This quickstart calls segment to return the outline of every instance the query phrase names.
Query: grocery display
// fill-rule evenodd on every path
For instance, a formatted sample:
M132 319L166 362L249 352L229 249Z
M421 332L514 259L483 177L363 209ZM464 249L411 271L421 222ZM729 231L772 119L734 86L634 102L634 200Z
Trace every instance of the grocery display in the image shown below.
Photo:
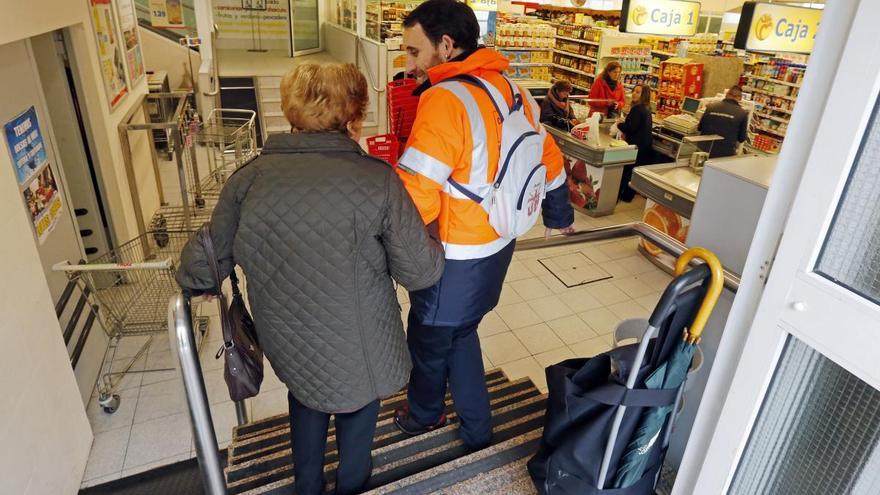
M778 152L785 136L795 102L807 67L803 64L780 58L767 58L748 65L752 69L743 76L743 90L751 95L751 99L756 105L750 130L753 134L751 146L757 150L773 153Z
M703 64L694 62L687 58L672 58L660 64L660 81L658 93L657 112L661 117L677 114L681 112L681 105L685 97L700 98L702 91Z
M390 38L394 38L402 36L402 24L403 20L408 13L424 0L400 0L396 1L372 0L367 0L366 5L366 17L365 28L367 38L382 42Z
M556 28L555 47L553 51L553 69L551 73L552 79L569 81L577 90L587 92L598 71L600 41L602 37L602 31L596 28L558 24Z

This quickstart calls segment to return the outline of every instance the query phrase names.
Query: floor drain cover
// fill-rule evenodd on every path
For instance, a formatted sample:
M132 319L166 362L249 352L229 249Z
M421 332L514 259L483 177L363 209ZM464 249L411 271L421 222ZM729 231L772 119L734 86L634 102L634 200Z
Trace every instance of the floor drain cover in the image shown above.
M613 278L611 274L606 271L587 257L582 251L575 252L537 260L546 268L562 283L569 288L585 285Z

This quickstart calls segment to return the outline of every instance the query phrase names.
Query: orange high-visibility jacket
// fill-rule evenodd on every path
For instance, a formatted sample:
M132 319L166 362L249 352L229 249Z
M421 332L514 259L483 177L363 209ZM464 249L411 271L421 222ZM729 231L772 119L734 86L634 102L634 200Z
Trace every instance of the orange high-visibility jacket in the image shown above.
M433 86L422 94L407 148L400 160L398 172L426 224L437 220L447 259L462 260L485 258L498 252L512 241L498 237L488 220L488 213L478 204L451 187L447 180L451 178L463 185L489 184L494 180L499 162L501 135L501 121L490 97L483 90L464 83L454 83L454 90L444 86ZM482 48L463 60L445 63L429 70L428 75L432 84L457 76L466 74L482 78L497 88L511 105L513 98L511 89L500 73L508 67L508 60L493 50ZM552 138L539 123L540 109L527 90L519 89L528 102L524 106L527 117L545 138L543 162L547 170L547 192L566 185L562 155ZM569 221L564 225L547 225L554 228L568 227Z

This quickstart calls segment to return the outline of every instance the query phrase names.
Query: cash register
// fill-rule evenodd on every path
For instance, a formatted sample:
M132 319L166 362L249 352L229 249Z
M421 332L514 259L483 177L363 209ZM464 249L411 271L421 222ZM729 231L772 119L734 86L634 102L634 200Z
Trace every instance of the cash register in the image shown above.
M690 162L694 153L698 153L699 164L691 165L695 168L702 165L714 142L722 139L721 136L713 135L701 136L698 129L699 121L705 106L700 99L686 97L682 103L681 113L666 117L654 131L654 150L677 162L686 160Z

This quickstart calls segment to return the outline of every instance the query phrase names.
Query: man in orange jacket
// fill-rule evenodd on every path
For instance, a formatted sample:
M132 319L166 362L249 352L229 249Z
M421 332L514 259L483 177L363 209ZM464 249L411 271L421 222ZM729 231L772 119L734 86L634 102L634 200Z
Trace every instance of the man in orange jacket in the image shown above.
M513 102L513 88L501 74L508 66L508 60L493 50L478 47L479 25L474 12L464 3L453 0L427 0L411 12L404 21L404 43L408 56L408 72L419 79L420 104L406 150L400 160L398 172L426 224L438 230L447 255L444 276L434 287L410 293L411 309L408 318L408 343L413 363L408 392L408 406L398 410L394 419L401 430L414 436L446 425L444 398L448 380L459 420L461 437L466 447L475 450L489 445L492 433L490 407L477 328L482 318L496 306L516 242L500 237L491 226L485 209L461 190L492 184L498 169L501 138L501 118L491 98L483 90L463 82L449 81L438 87L440 82L461 76L476 76L495 86L510 106ZM571 234L574 215L569 201L561 152L539 123L540 108L526 91L519 90L526 97L525 112L538 133L545 136L542 161L547 171L543 218L548 234L551 227Z

